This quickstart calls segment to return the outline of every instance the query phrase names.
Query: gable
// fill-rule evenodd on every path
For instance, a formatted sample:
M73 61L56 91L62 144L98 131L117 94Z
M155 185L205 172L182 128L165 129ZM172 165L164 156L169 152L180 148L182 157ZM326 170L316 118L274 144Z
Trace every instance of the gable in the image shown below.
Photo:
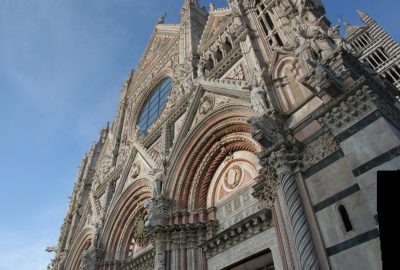
M135 74L136 76L136 80L143 75L147 75L147 71L156 64L157 64L159 59L163 56L176 41L179 36L179 26L175 25L168 25L160 24L156 26L148 44L144 54L141 60L140 60L138 68Z
M207 48L209 44L213 43L217 37L221 34L221 32L225 30L226 25L231 21L229 16L231 13L230 9L219 9L210 13L208 20L201 38L201 40L199 44L198 51L199 53L203 51L205 47L206 48Z

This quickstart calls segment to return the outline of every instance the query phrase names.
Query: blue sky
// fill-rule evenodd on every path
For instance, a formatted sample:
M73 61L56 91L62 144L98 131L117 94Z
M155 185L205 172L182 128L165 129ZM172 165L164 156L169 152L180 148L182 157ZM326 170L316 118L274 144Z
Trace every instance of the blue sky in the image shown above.
M98 137L98 130L113 119L117 106L121 87L130 70L136 66L150 36L158 16L168 12L167 23L177 23L179 11L183 0L89 0L0 0L0 119L1 123L0 142L0 182L0 270L28 270L45 269L52 256L44 251L46 247L57 243L60 226L65 216L77 169L84 154ZM340 16L350 23L361 24L355 10L360 9L369 13L393 36L399 41L400 33L398 15L400 0L326 0L327 16L335 23ZM225 6L225 0L214 1L217 7ZM201 1L208 6L209 1Z

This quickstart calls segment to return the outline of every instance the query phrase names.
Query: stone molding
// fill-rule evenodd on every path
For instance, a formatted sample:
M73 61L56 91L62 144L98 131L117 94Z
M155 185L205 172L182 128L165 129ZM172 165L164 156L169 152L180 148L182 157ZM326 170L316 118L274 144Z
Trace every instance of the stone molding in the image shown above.
M211 238L200 244L200 246L205 253L207 259L230 247L242 241L242 240L250 238L257 235L259 233L266 230L272 226L272 216L270 210L264 209L242 220L238 223L231 227L221 232L217 235Z
M390 102L374 90L368 85L364 85L357 89L337 106L333 108L322 117L319 120L319 122L329 128L335 136L346 130L370 114L377 110L381 111L383 115L391 121L396 126L400 127L400 110L393 105L394 101Z
M122 270L129 270L133 269L138 270L153 270L154 268L154 258L156 254L155 248L151 248L151 249L133 258L129 259L125 262L122 265L119 269Z

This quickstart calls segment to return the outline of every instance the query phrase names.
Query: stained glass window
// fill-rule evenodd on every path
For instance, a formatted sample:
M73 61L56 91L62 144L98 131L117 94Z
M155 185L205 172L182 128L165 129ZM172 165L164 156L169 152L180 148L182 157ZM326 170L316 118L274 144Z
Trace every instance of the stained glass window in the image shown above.
M139 116L139 122L140 134L142 135L146 133L151 125L155 122L160 114L164 107L172 87L172 79L168 77L160 81L150 94L143 106Z

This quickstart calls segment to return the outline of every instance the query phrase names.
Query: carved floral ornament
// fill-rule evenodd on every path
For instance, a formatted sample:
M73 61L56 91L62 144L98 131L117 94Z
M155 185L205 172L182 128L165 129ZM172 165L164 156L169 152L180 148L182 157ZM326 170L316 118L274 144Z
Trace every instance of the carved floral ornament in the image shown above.
M230 79L240 81L244 81L245 79L245 77L243 68L241 64L240 64L232 70L226 77L228 79Z

